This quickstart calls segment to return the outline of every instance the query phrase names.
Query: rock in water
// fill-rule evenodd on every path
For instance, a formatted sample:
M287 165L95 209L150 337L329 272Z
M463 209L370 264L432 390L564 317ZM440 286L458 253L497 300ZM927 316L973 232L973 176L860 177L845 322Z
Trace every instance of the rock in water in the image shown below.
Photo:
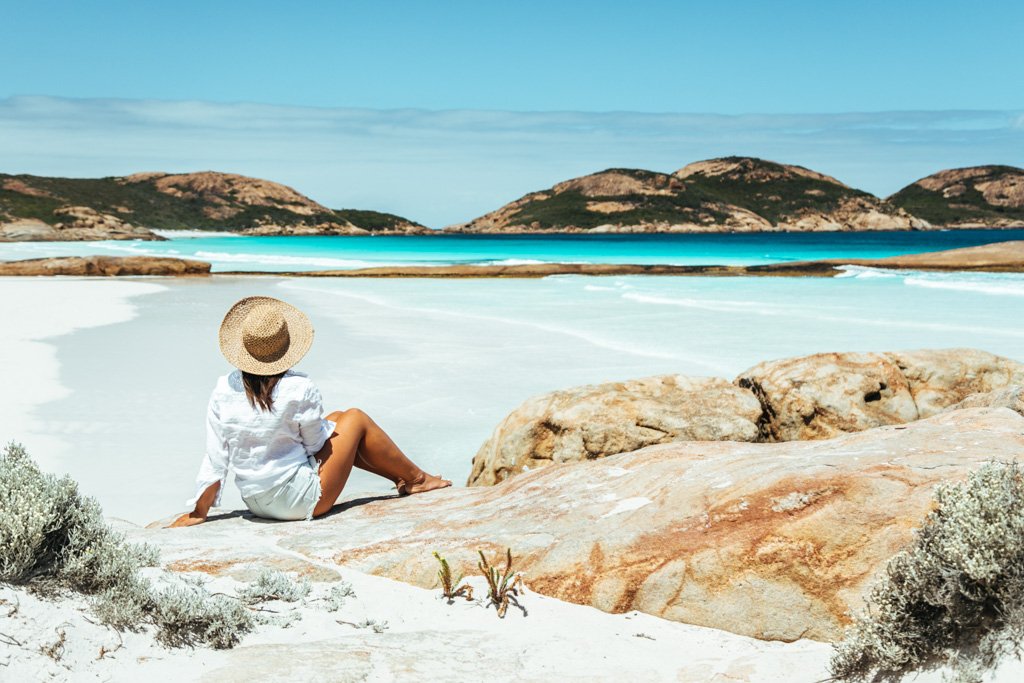
M444 553L455 572L475 572L477 548L495 558L510 546L529 590L612 612L640 611L681 622L708 626L766 640L835 639L861 602L872 579L911 537L931 506L936 484L959 480L990 459L1024 460L1024 418L1008 409L955 410L903 426L883 427L827 440L782 443L674 442L584 463L558 464L519 475L497 486L448 489L404 498L351 500L333 514L311 523L257 523L248 515L227 515L189 529L135 530L133 539L156 543L171 568L250 578L258 565L314 573L330 562L425 587L435 587L437 565L431 551Z
M503 420L474 458L468 485L491 485L523 471L558 463L605 457L655 444L676 441L754 441L757 437L761 407L754 395L722 379L666 375L628 381L584 386L543 395L528 400Z
M51 276L56 275L79 276L129 276L136 275L153 276L204 275L209 274L212 265L208 262L168 257L136 256L121 257L105 256L86 256L82 257L63 257L32 259L8 262L0 262L0 276Z

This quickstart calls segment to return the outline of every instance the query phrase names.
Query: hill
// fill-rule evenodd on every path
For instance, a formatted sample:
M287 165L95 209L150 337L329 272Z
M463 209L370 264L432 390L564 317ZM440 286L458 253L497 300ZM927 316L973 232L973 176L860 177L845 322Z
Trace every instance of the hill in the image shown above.
M945 170L923 178L904 188L889 198L890 203L930 222L948 227L1024 227L1024 169L1010 166L989 165Z
M552 231L577 232L714 232L868 230L914 229L930 227L903 210L865 192L847 186L832 177L798 166L787 165L750 157L727 157L693 163L671 174L635 169L611 169L560 183L549 189L532 193L468 223L447 228L459 232L531 232Z
M259 235L282 234L353 234L422 232L425 227L395 215L371 211L330 209L284 185L246 176L208 171L184 174L140 173L122 177L82 179L0 174L0 240L160 239L151 230L184 229L231 231Z

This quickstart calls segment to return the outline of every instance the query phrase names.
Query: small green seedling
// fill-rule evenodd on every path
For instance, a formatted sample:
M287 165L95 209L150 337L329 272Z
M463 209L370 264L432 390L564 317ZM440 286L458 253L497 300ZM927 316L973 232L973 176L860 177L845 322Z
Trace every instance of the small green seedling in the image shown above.
M442 591L442 596L451 604L456 597L463 597L467 600L472 600L472 587L467 584L461 583L464 576L460 575L453 580L450 566L445 558L435 551L433 555L440 565L437 575L441 585Z
M488 598L491 604L495 605L500 619L505 617L509 604L513 604L526 615L526 610L517 600L520 592L525 590L522 580L522 575L518 572L513 575L512 568L513 560L510 547L506 552L506 564L503 572L489 563L482 551L478 550L481 559L478 566L488 583Z

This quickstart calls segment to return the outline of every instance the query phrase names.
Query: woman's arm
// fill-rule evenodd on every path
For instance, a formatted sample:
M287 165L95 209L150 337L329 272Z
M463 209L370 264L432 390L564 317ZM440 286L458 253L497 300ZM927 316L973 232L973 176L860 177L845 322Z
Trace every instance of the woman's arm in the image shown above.
M216 499L222 484L218 481L208 487L199 497L196 502L194 510L179 517L170 526L170 528L190 526L202 523L207 519L208 513L210 508Z
M195 497L186 504L194 506L192 512L182 515L169 526L173 527L190 526L205 521L210 508L218 504L222 487L227 475L229 457L226 443L220 427L220 421L217 403L212 395L208 406L206 426L206 452L197 477L197 489Z

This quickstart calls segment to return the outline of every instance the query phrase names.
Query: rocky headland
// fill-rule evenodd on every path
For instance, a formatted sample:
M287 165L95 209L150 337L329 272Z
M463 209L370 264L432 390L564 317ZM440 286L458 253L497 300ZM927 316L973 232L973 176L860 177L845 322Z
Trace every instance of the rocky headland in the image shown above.
M111 178L79 179L0 174L0 241L26 241L126 239L161 240L152 230L192 229L236 232L252 235L349 235L426 233L426 227L395 215L371 211L327 208L289 187L270 181L234 174L207 171L179 174L149 172Z
M190 229L228 231L246 235L386 235L460 233L646 233L870 231L1024 227L1024 169L1007 166L984 166L944 170L917 181L885 199L851 187L830 176L804 167L751 157L733 156L694 162L672 173L635 169L610 169L565 181L529 194L475 219L437 231L394 214L350 209L332 210L287 186L266 180L210 171L175 174L149 172L109 178L80 179L0 174L0 241L132 239L161 239L152 230Z
M670 174L638 169L611 169L562 182L548 189L532 192L498 209L463 224L449 226L446 231L464 233L491 233L770 232L923 230L965 227L1024 227L1024 170L1015 167L989 166L943 171L918 181L886 199L849 187L833 177L806 168L749 157L726 157L692 163Z
M989 165L945 170L923 178L901 190L889 198L889 202L934 224L952 228L991 227L1024 227L1024 168Z
M848 186L831 177L799 166L782 164L750 157L729 157L692 163L671 174L635 169L612 169L562 182L549 189L531 193L482 217L445 229L456 232L721 232L899 230L930 228L930 224L870 194Z

